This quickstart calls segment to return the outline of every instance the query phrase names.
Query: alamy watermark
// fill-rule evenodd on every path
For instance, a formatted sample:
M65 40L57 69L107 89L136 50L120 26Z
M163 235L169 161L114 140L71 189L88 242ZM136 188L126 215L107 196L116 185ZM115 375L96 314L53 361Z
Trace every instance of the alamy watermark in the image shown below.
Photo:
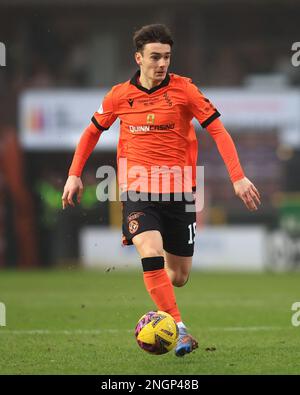
M296 67L300 66L300 42L294 42L292 45L291 50L295 52L294 53L291 58L291 62L294 67Z
M97 169L96 178L103 179L97 186L96 193L97 199L102 202L109 201L149 201L182 201L186 202L186 212L199 212L203 210L204 206L204 166L198 166L194 167L190 166L171 166L173 167L155 165L148 168L139 165L128 167L128 163L126 158L121 158L118 163L118 172L119 192L118 197L115 180L117 179L115 168L111 166L102 166Z
M0 42L0 66L6 66L6 48L4 43Z
M292 316L291 322L294 327L296 327L300 326L300 302L294 302L291 308L292 311L296 311L295 312Z
M6 308L4 303L0 302L0 327L2 326L6 326Z

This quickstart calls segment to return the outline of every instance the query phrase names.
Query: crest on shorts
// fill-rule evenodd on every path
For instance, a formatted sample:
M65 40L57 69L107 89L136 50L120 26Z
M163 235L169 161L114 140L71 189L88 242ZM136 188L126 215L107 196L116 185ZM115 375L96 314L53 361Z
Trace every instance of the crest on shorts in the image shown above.
M133 220L137 219L142 215L146 215L142 212L132 212L127 218L127 222L129 222Z
M138 221L134 220L131 220L128 225L129 232L132 234L136 232L138 230L139 226L139 225Z

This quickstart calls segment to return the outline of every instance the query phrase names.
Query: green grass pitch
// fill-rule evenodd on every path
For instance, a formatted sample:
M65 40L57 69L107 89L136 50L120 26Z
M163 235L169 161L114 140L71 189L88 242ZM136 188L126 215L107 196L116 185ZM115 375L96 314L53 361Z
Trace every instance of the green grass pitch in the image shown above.
M0 327L0 374L161 374L300 374L300 326L296 327L291 324L293 302L300 301L300 273L276 274L255 274L205 273L193 271L188 284L184 287L176 289L177 300L184 320L192 333L199 341L199 349L183 358L176 358L173 352L160 356L149 355L138 348L134 335L134 328L139 317L154 307L144 288L141 272L120 270L102 271L68 270L64 271L15 272L11 271L0 271L0 302L5 303L7 327Z

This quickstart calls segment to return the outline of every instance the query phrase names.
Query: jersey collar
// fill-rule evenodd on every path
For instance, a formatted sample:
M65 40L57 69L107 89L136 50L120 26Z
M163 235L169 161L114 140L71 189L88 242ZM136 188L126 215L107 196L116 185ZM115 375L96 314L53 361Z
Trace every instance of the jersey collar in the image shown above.
M139 89L149 94L150 94L168 85L170 81L170 77L169 74L167 74L164 80L158 85L150 89L148 89L142 86L137 82L140 75L140 70L138 70L135 74L130 81L131 84L135 86Z

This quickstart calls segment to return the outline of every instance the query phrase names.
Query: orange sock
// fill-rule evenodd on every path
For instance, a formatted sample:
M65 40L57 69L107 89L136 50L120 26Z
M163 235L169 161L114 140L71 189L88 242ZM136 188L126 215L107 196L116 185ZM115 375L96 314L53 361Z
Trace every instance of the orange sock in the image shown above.
M156 306L158 310L164 311L168 313L173 317L176 322L180 322L181 318L179 310L177 306L176 301L174 290L170 279L167 274L166 270L164 268L164 257L161 256L157 257L152 257L142 258L142 262L144 274L144 282L147 290Z

